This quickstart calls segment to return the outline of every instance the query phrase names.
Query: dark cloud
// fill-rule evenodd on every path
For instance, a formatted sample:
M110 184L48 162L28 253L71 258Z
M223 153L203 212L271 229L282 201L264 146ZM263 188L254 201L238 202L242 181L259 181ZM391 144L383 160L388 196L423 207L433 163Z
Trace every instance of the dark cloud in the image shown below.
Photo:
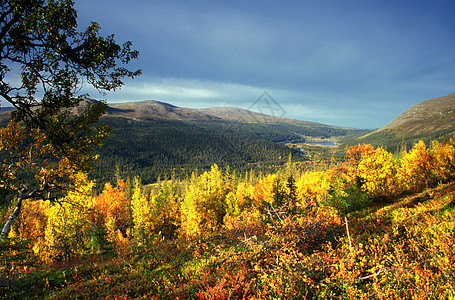
M142 55L135 66L142 68L144 75L116 94L109 94L107 98L128 100L157 99L179 105L196 106L209 106L230 104L245 107L264 91L268 91L285 107L292 112L291 117L345 126L373 128L383 125L414 103L453 92L453 84L455 77L455 46L452 36L454 25L450 13L454 7L451 1L402 1L398 2L386 1L242 1L217 2L201 1L183 2L171 1L137 1L100 0L77 2L81 25L88 24L89 19L99 21L105 33L115 33L118 40L131 40Z

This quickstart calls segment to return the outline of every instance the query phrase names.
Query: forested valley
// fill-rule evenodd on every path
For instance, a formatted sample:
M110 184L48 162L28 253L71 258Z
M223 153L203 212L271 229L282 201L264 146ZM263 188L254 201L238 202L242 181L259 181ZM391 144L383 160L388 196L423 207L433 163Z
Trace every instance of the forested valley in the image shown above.
M238 109L234 112L247 115L239 120L223 119L215 115L200 114L202 110L190 110L155 101L144 101L131 104L125 103L108 106L108 114L101 118L101 122L111 126L113 133L98 151L99 157L97 166L89 176L102 185L116 177L115 173L121 173L124 178L139 176L145 184L153 183L160 179L168 178L173 175L181 179L188 177L193 171L202 172L210 169L211 165L216 164L224 168L229 167L237 172L253 170L257 172L274 172L286 162L290 152L296 162L306 162L314 160L314 153L320 159L330 159L331 155L323 149L300 149L295 146L312 139L334 139L355 135L364 134L370 131L350 128L344 128L269 116ZM342 151L330 151L338 157L342 158ZM218 108L217 112L229 111L234 108ZM176 113L183 115L188 119L176 119ZM119 105L127 105L128 109L118 109Z
M284 145L263 138L259 139L222 130L223 126L245 126L249 125L221 122L208 122L204 124L174 120L145 120L137 121L121 118L108 118L105 123L113 127L114 133L100 150L100 157L97 167L92 173L92 177L99 182L107 182L114 178L116 172L120 172L125 178L139 176L144 183L153 183L160 179L169 178L173 175L183 178L189 177L194 170L206 171L215 163L223 167L229 167L238 172L243 172L252 169L256 171L271 171L284 164L291 152L296 161L308 160L304 153L295 149L290 149Z

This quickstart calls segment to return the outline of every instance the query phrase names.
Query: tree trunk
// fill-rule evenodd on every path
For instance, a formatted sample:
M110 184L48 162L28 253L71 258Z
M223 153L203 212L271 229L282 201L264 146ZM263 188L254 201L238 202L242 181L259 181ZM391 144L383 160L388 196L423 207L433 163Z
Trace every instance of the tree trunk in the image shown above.
M14 220L19 214L20 213L23 199L23 192L22 189L19 193L15 206L15 207L12 213L5 224L1 232L0 236L1 238L5 238L7 237L11 226Z

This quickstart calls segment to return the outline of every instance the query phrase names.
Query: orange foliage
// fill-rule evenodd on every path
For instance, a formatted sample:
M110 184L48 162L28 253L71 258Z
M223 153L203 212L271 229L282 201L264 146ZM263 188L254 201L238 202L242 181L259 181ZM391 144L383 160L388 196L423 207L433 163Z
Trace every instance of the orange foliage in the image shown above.
M118 236L117 230L125 237L129 234L129 230L131 227L131 223L132 217L130 211L130 200L126 198L125 189L125 182L121 179L117 181L117 187L112 187L111 183L106 183L104 190L95 200L95 207L102 219L108 234L110 241L115 241L119 235Z
M9 236L11 238L19 238L22 240L27 240L31 241L31 247L35 254L39 256L44 247L45 239L45 230L47 223L48 215L50 207L50 203L47 201L33 201L31 202L27 201L23 203L21 215L13 226Z
M348 161L350 165L356 165L364 158L374 153L375 152L375 148L373 146L369 144L365 144L361 145L360 144L356 146L354 146L346 147L345 152L346 157L350 159Z

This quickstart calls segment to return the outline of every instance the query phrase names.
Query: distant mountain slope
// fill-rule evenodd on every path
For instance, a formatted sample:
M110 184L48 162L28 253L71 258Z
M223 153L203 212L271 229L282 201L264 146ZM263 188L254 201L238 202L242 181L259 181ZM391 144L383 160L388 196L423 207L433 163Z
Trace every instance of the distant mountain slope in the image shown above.
M273 141L283 141L298 140L302 142L309 137L328 137L343 136L359 132L359 130L351 128L346 128L305 121L272 116L251 111L235 107L216 107L197 109L192 109L174 106L174 105L158 101L150 100L145 101L108 104L107 117L119 117L128 118L136 120L154 120L161 119L190 121L206 128L208 127L213 131L220 133L227 133L251 137Z
M251 169L258 171L269 171L284 164L291 152L295 161L302 161L308 159L302 152L289 148L283 144L241 136L223 134L211 127L219 127L214 123L198 125L200 124L188 121L161 119L135 120L119 117L110 117L102 120L113 128L113 135L106 140L105 144L99 151L100 157L97 169L92 173L99 183L113 180L117 164L121 170L123 177L133 177L139 175L144 183L152 183L160 177L168 177L173 173L181 178L189 175L196 170L202 171L207 170L215 163L222 167L230 166L233 171L244 172Z
M157 118L164 119L187 120L204 120L217 119L214 117L194 109L184 108L179 107L163 102L151 100L135 102L116 103L108 105L107 115L119 116L136 119L153 119Z
M396 118L384 126L358 139L359 141L376 145L386 145L390 147L395 147L403 142L403 138L407 142L408 146L418 140L421 139L427 142L436 139L440 139L445 136L450 138L455 132L455 92L446 96L429 99L416 104L401 114Z
M286 163L290 152L295 161L303 161L309 158L299 150L287 148L285 142L303 142L309 138L325 138L363 132L355 129L335 127L317 123L274 117L234 107L221 107L201 109L189 109L158 101L150 100L146 101L108 104L107 114L101 120L113 127L113 136L108 139L100 152L100 163L93 175L99 182L112 181L117 163L125 176L140 176L145 184L152 182L160 176L168 176L174 172L179 176L185 176L195 169L205 170L215 163L223 167L229 166L234 169L242 172L252 169L258 171L269 171Z
M124 177L140 176L144 183L151 183L161 176L170 176L174 171L177 176L186 176L194 170L205 170L215 163L223 167L229 166L235 170L243 172L250 169L269 172L283 165L287 160L290 152L296 162L308 160L308 156L297 149L291 149L284 144L288 142L301 143L313 138L330 138L344 136L355 133L366 133L361 130L326 125L318 123L276 117L234 107L220 107L201 109L189 109L158 101L149 100L139 102L109 103L106 114L100 120L113 127L113 134L99 151L100 157L97 169L92 172L92 178L96 179L101 188L106 181L112 181L118 165ZM71 111L80 113L85 106L98 102L93 99L87 99Z
M376 131L379 132L388 129L400 129L403 135L416 135L439 131L439 130L454 129L455 127L455 92L446 96L429 99L416 104L407 110L389 123Z

